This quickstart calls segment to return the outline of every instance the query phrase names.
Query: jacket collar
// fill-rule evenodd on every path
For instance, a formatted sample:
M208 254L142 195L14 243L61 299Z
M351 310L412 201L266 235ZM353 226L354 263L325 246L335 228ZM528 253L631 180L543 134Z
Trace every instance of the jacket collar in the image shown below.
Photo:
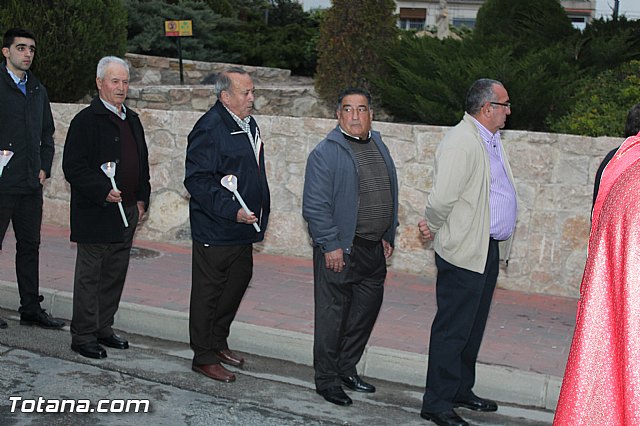
M240 132L244 132L237 123L229 113L222 103L218 99L212 108L212 109L218 113L226 127L229 131L229 133ZM255 120L252 116L250 119L250 127L253 134L257 126Z
M14 81L9 74L6 67L6 59L1 62L0 67L0 75L9 83L16 87L17 91L18 89ZM30 70L27 70L27 88L33 88L40 84L39 80L35 76Z
M104 105L99 96L93 98L90 104L90 106L95 114L102 115L106 115L113 113L107 109ZM131 117L136 117L139 115L125 104L126 109L126 113L127 121Z
M349 148L349 144L344 134L341 130L338 124L334 129L330 131L326 138L327 139L337 143L345 148ZM370 130L370 140L379 146L378 138L379 132L372 130Z

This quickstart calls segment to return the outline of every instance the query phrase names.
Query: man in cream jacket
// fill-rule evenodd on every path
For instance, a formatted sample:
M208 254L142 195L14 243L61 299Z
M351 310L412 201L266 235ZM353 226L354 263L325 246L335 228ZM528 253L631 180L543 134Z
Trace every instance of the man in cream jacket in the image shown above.
M477 411L497 411L497 403L477 396L472 391L475 381L475 366L499 272L499 258L508 258L517 212L517 200L513 176L500 137L500 129L504 127L511 106L507 91L500 82L488 78L475 81L467 93L464 118L442 140L436 152L433 187L428 198L424 220L420 221L419 228L424 240L433 240L437 273L436 293L438 309L431 328L427 380L421 413L422 417L439 425L468 425L453 409L461 407Z

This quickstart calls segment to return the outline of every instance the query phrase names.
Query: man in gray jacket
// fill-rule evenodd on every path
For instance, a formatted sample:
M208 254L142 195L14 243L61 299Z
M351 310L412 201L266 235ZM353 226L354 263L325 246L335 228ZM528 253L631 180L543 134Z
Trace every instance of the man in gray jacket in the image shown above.
M421 416L440 425L468 425L454 412L453 407L463 407L478 411L497 411L497 403L476 396L472 391L475 381L475 364L482 339L498 274L500 257L507 259L516 222L517 202L513 177L500 137L500 129L504 127L511 106L507 91L499 81L481 78L473 84L467 94L464 118L441 141L436 152L433 186L428 198L424 220L418 225L424 239L433 241L437 270L436 295L438 309L431 328L427 379Z
M338 125L310 154L307 162L303 199L303 212L313 243L315 320L314 339L314 363L316 391L329 402L339 405L349 405L353 402L344 391L342 385L356 391L370 393L375 392L375 387L359 378L356 369L377 318L382 303L386 273L386 259L392 255L395 233L398 222L398 187L395 167L388 149L382 141L379 133L371 130L372 112L369 92L359 89L348 89L340 95L337 106Z

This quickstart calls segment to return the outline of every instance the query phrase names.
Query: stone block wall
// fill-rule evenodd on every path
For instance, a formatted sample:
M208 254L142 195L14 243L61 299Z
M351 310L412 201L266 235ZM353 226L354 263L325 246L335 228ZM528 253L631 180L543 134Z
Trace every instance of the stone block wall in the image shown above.
M590 221L591 198L594 174L603 156L622 141L615 138L597 138L518 131L505 131L502 138L514 172L519 198L519 215L513 252L507 269L502 265L498 286L524 291L572 296L577 296L585 260ZM272 214L264 243L255 246L257 250L285 255L311 257L311 246L301 212L303 182L306 159L312 148L337 124L334 119L284 117L261 115L256 117L261 128L265 145L266 165L272 193ZM152 194L150 210L137 235L141 238L189 244L188 194L182 183L187 135L202 112L141 109L139 113L146 132L150 155ZM419 240L417 223L422 216L428 191L431 185L433 158L438 143L448 128L436 126L410 125L374 122L374 128L382 133L397 165L400 185L400 227L395 251L389 265L391 269L435 276L432 249ZM62 150L69 122L83 106L74 104L52 104L56 124L56 149L52 178L46 185L44 219L46 223L68 226L69 188L63 177L61 167Z
M194 111L207 111L217 100L213 84L200 84L207 78L224 70L234 64L204 62L187 60L183 61L184 84L179 84L179 64L177 59L133 54L126 54L126 59L130 65L130 88L126 103L136 110L146 108L167 110ZM241 65L252 77L256 88L255 113L263 115L283 115L301 117L334 118L335 112L317 94L313 86L313 80L307 77L291 76L291 70Z
M180 83L179 60L175 58L169 58L127 53L124 58L130 63L130 85L175 85ZM204 79L229 67L238 65L223 63L213 63L190 60L183 60L183 78L185 84L201 84ZM241 66L251 75L256 84L274 83L287 81L291 76L291 70L243 65Z
M206 112L217 100L213 85L170 85L168 86L138 86L130 88L126 104L137 110L146 108L166 110L197 111ZM254 106L256 114L265 115L285 115L295 117L305 117L328 118L335 117L335 113L321 100L312 87L308 86L272 86L258 85L256 89Z

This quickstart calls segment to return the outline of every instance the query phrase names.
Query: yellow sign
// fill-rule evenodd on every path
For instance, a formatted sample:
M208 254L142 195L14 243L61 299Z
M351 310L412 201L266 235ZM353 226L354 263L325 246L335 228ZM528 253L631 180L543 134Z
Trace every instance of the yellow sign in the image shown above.
M180 20L178 21L165 21L165 36L170 37L177 37L192 36L192 20Z

